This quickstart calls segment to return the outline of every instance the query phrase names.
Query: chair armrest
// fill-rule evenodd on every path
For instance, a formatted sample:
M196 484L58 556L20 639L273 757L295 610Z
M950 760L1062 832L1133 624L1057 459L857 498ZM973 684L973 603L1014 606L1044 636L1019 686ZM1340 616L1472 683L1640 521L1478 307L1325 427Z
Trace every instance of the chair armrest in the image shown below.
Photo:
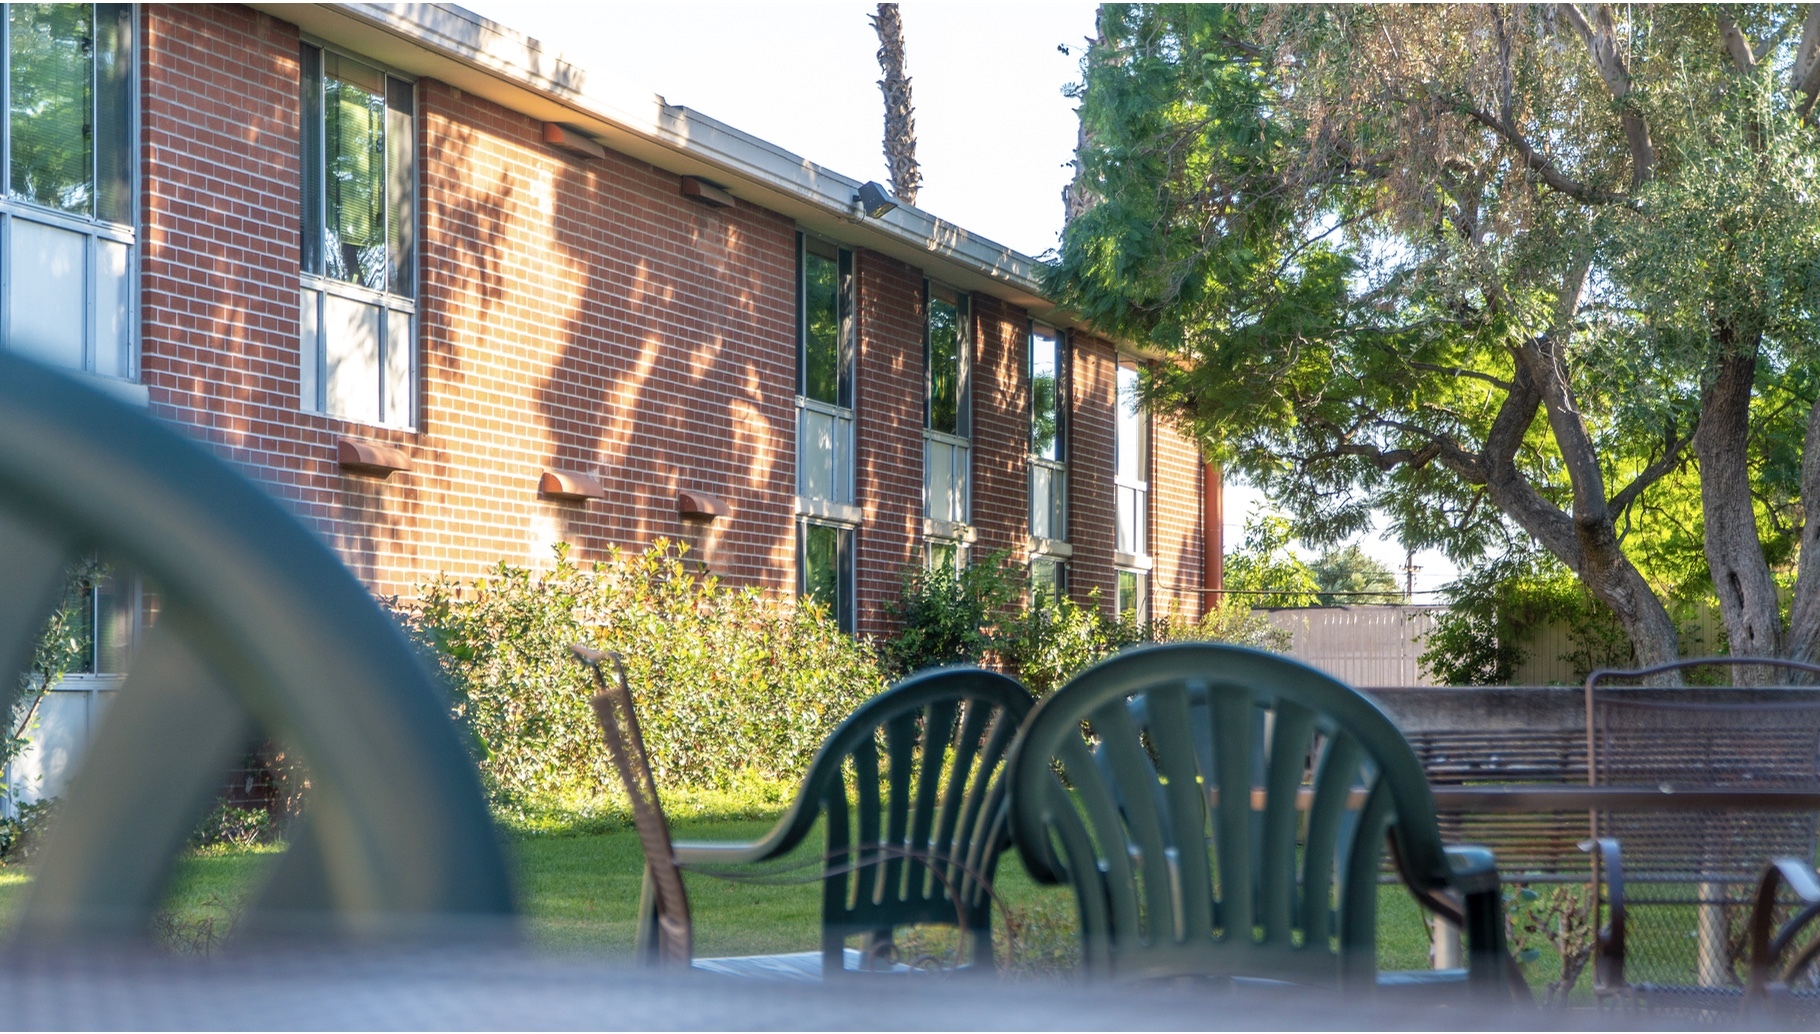
M1820 913L1820 881L1810 864L1796 858L1776 858L1769 863L1759 881L1747 935L1749 954L1749 975L1746 991L1747 1000L1755 1000L1785 991L1788 980L1806 968L1820 951L1820 939L1811 943L1778 974L1772 968L1801 933ZM1782 886L1792 891L1798 900L1799 909L1772 937L1778 893Z
M1592 888L1595 949L1595 991L1616 991L1627 986L1625 977L1627 924L1623 866L1621 846L1616 838L1602 837L1579 843L1579 848L1593 856L1595 877ZM1598 909L1601 896L1610 903L1609 922L1599 924Z
M1443 850L1450 866L1452 887L1461 893L1467 895L1498 888L1500 881L1493 854L1488 848L1475 846L1446 846Z
M685 868L722 865L742 865L766 861L780 856L795 846L794 842L781 846L768 837L763 840L752 842L711 842L703 841L675 842L672 849L676 865Z

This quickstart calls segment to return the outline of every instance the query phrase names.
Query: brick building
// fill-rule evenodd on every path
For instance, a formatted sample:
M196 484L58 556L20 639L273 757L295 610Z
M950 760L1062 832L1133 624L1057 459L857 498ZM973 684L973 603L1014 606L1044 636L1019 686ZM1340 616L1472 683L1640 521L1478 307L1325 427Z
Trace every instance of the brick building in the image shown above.
M243 6L12 5L6 21L11 108L6 131L4 346L80 372L191 431L291 505L379 594L405 594L440 572L470 579L494 562L543 563L559 539L587 559L611 544L638 550L660 535L690 542L713 571L785 595L818 594L859 634L886 633L885 605L909 565L1007 549L1080 599L1097 589L1105 605L1198 617L1219 530L1196 449L1169 428L1120 403L1142 361L1085 331L1040 294L1034 261L909 206L867 211L861 184L662 98L606 91L532 41L450 6L276 4ZM60 90L63 103L21 104L22 94Z

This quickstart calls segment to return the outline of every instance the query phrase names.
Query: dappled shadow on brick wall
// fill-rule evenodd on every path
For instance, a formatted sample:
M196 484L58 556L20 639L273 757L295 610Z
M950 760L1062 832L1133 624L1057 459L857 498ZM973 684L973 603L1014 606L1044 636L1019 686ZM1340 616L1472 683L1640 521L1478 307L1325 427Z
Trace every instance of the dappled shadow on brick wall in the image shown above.
M535 395L547 436L549 466L598 475L612 497L600 503L559 505L561 532L589 553L612 543L639 549L658 536L678 537L688 532L676 513L677 492L687 489L724 498L732 507L713 559L715 568L743 582L779 587L790 560L794 462L793 225L781 217L744 205L718 211L681 198L677 177L613 153L603 161L558 165L549 217L553 240L577 278L569 312L557 335L557 352Z
M341 474L331 520L331 536L356 573L383 595L415 595L416 582L427 573L450 565L450 541L459 541L474 520L474 462L460 445L480 432L469 415L455 409L466 385L486 380L490 330L502 323L508 290L509 227L519 205L518 188L504 170L488 167L484 134L465 119L446 115L451 92L446 85L425 80L420 87L418 120L420 124L418 322L420 404L417 433L331 421L345 433L398 445L412 457L414 468L382 480Z

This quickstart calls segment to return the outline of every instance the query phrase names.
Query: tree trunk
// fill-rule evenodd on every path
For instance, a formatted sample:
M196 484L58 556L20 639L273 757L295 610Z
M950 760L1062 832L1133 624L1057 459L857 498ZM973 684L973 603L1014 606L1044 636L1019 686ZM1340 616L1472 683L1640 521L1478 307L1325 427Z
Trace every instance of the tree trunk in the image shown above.
M1572 392L1566 346L1574 331L1574 322L1590 268L1590 259L1582 256L1565 275L1555 325L1548 332L1514 349L1517 361L1545 411L1572 488L1572 547L1568 548L1560 528L1541 540L1574 570L1593 595L1611 609L1630 638L1639 664L1645 667L1675 661L1679 655L1678 630L1657 595L1624 554L1616 532L1597 449ZM1654 680L1663 684L1679 684L1678 676Z
M1072 162L1073 172L1071 182L1063 187L1064 226L1092 207L1096 199L1087 185L1085 165L1081 156L1089 151L1091 143L1085 120L1080 120L1077 134L1077 148ZM1101 57L1105 46L1105 11L1103 5L1096 9L1096 39L1090 44L1087 60L1091 61Z
M1478 469L1455 467L1466 477L1483 482L1492 501L1547 550L1575 572L1591 593L1611 610L1628 637L1640 663L1646 666L1672 661L1678 657L1678 630L1659 599L1623 553L1601 493L1593 513L1568 515L1538 492L1515 464L1516 453L1545 396L1535 375L1538 357L1532 348L1527 361L1520 353L1513 382L1487 440ZM1673 674L1656 680L1659 684L1676 685L1681 680Z
M892 193L905 204L914 204L922 179L915 154L916 140L910 80L904 73L905 49L899 5L895 3L879 3L876 15L871 19L880 41L877 57L883 76L878 85L883 96L885 109L883 147L892 183Z
M1820 399L1811 407L1805 436L1800 487L1804 520L1800 541L1798 566L1788 630L1784 645L1785 654L1789 659L1812 663L1820 649ZM1804 684L1814 681L1808 677L1795 680Z
M1781 610L1775 587L1759 539L1749 477L1749 416L1760 335L1749 334L1734 342L1722 327L1715 376L1703 395L1701 420L1693 442L1699 460L1705 551L1733 656L1781 656ZM1773 669L1739 670L1739 678L1786 680Z

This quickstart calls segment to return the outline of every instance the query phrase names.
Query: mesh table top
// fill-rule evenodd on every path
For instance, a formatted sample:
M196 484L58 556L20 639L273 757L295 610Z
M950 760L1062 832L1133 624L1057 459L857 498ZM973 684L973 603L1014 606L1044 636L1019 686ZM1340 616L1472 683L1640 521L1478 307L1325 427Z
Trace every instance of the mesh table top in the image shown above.
M666 973L618 967L595 960L541 957L518 951L470 948L314 951L294 948L249 950L208 960L180 959L140 951L17 947L0 955L0 1025L13 1029L457 1029L1282 1029L1398 1029L1536 1025L1540 1016L1510 1013L1507 1024L1494 1021L1507 1007L1453 999L1453 1006L1436 1008L1411 998L1400 1005L1297 988L1153 987L1089 988L1054 983L1012 983L977 977L867 977L831 986L765 982L705 973Z

